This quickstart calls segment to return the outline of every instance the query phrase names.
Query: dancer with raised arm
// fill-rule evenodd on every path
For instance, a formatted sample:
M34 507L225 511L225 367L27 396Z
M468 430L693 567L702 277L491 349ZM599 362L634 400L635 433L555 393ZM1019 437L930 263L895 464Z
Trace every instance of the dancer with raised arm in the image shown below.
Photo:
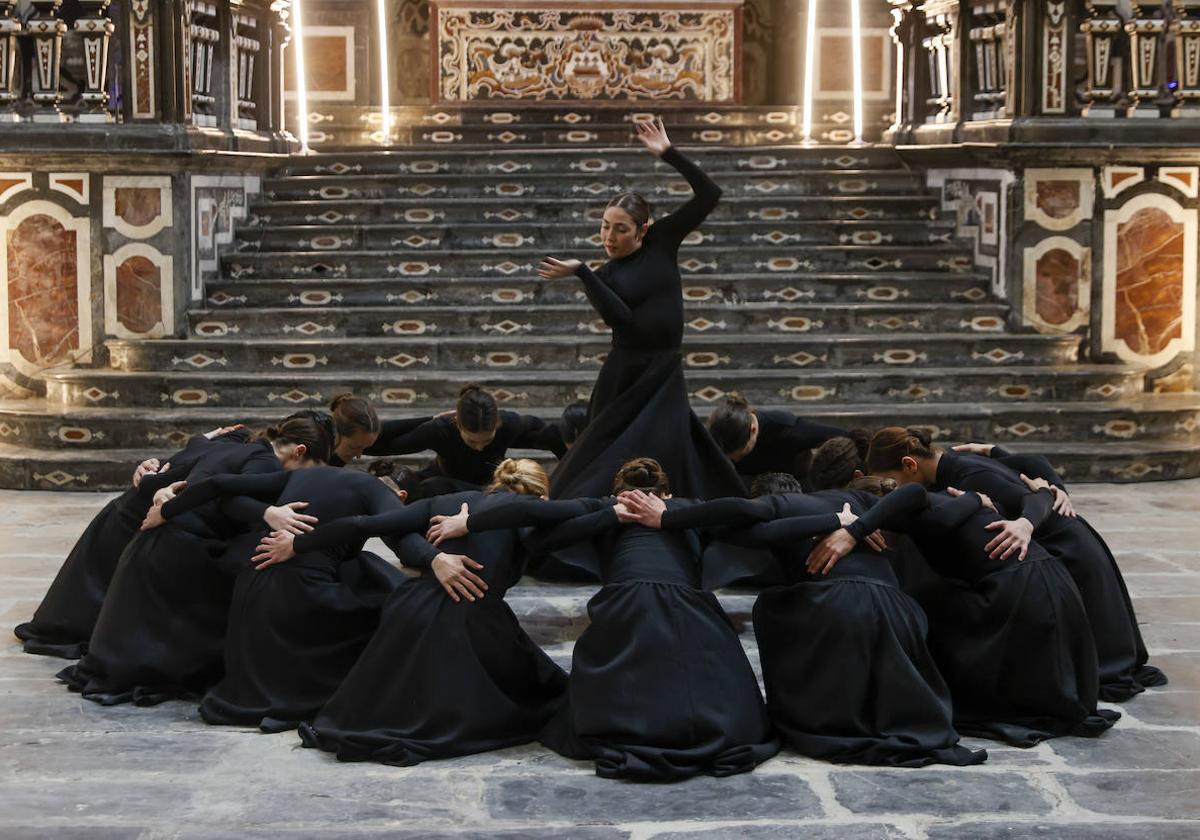
M716 205L722 191L702 170L672 146L661 120L638 123L638 136L645 147L684 176L696 194L675 212L652 223L648 201L634 192L616 196L605 210L600 232L609 261L594 272L578 259L545 258L538 271L543 280L578 276L591 303L612 330L612 346L593 387L587 427L551 477L553 498L596 497L607 494L611 477L623 463L635 457L650 457L660 462L682 495L703 498L745 494L736 472L690 408L682 369L683 303L677 252L685 236L699 225Z

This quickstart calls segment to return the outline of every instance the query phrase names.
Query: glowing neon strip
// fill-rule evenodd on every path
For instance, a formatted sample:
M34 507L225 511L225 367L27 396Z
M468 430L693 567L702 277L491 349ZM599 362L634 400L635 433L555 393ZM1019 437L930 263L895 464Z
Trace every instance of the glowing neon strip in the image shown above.
M390 58L388 46L386 11L386 0L376 0L380 61L381 107L381 142L386 145L390 143L392 126L392 117L390 109L390 85L389 70Z
M804 143L812 143L812 117L814 86L818 0L809 0L806 33L805 60L802 129Z
M293 20L293 32L295 55L295 67L297 83L296 95L297 101L298 131L302 154L310 153L309 142L309 115L307 99L307 86L304 55L304 45L301 4L301 0L291 0Z
M860 0L851 0L851 19L853 64L854 110L854 122L855 142L861 144L864 136L864 100L863 77L862 42L862 30L860 4Z

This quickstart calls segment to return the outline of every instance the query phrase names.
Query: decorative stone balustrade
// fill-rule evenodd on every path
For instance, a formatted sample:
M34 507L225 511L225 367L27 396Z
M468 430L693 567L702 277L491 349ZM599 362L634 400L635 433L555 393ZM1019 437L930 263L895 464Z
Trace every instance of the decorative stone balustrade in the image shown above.
M96 123L158 122L205 128L272 133L282 128L282 51L290 34L287 26L290 0L133 0L113 6L111 0L80 0L72 20L60 0L30 0L30 9L22 15L15 0L0 0L0 123ZM64 78L64 65L82 67L81 78Z

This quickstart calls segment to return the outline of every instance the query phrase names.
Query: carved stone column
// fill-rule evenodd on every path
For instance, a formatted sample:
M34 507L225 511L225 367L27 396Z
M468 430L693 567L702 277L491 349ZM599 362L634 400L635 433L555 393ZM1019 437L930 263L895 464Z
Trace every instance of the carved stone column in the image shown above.
M911 125L914 121L913 104L916 100L915 73L916 65L914 59L918 57L919 47L916 43L914 21L914 0L888 0L892 22L889 33L895 49L896 62L895 67L895 85L894 100L895 115L893 130L899 131Z
M66 120L59 107L62 99L60 87L61 52L62 41L67 25L58 15L62 0L30 0L34 11L27 21L25 29L34 36L34 49L33 96L35 108L32 118L34 122L62 122Z
M968 8L967 34L970 41L974 84L971 93L970 115L972 119L987 119L1000 118L1007 115L1007 93L1009 70L1006 59L1007 10L1005 4L991 0L972 0Z
M22 30L22 22L14 12L17 0L0 0L0 122L17 122L20 118L16 106L19 95L15 86L16 82L15 73L18 52L17 37Z
M1114 117L1123 98L1123 83L1118 74L1120 65L1117 55L1123 35L1123 24L1117 13L1118 0L1085 0L1086 15L1080 27L1086 37L1088 57L1088 85L1084 97L1087 103L1083 112L1085 117Z
M82 15L76 20L74 28L81 35L85 64L84 90L80 94L84 109L78 117L80 122L113 122L113 116L107 109L108 95L106 90L108 55L110 38L115 28L106 13L110 0L80 0Z
M1040 90L1039 113L1047 115L1059 115L1068 113L1069 79L1069 68L1068 61L1070 36L1067 30L1068 18L1067 0L1050 0L1045 2L1041 22L1041 41L1039 53L1039 84Z
M1200 117L1200 0L1173 0L1177 18L1172 25L1175 35L1175 106L1171 116L1189 118Z
M1134 18L1125 23L1124 28L1129 37L1130 51L1130 78L1128 116L1156 118L1160 115L1159 102L1164 90L1162 51L1167 22L1162 15L1164 5L1160 2L1134 2Z
M929 66L930 94L926 102L925 123L930 124L945 124L957 122L959 110L957 98L959 87L958 82L957 37L959 9L957 3L950 0L927 0L922 9L925 16L926 36L921 41Z

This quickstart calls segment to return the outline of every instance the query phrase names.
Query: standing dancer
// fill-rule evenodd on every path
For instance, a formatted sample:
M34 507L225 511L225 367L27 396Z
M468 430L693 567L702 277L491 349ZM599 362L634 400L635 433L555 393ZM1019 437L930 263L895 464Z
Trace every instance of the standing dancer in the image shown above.
M696 194L677 211L651 224L649 202L635 192L616 196L606 208L600 230L609 261L595 272L579 260L545 257L538 270L543 280L578 276L591 303L613 331L612 346L593 388L587 427L551 477L553 498L598 497L609 493L609 479L625 461L641 456L657 459L683 495L702 498L745 494L733 468L690 408L682 368L683 305L677 251L685 236L699 225L715 206L721 194L720 188L670 143L662 121L638 123L638 137L646 147L685 177Z

